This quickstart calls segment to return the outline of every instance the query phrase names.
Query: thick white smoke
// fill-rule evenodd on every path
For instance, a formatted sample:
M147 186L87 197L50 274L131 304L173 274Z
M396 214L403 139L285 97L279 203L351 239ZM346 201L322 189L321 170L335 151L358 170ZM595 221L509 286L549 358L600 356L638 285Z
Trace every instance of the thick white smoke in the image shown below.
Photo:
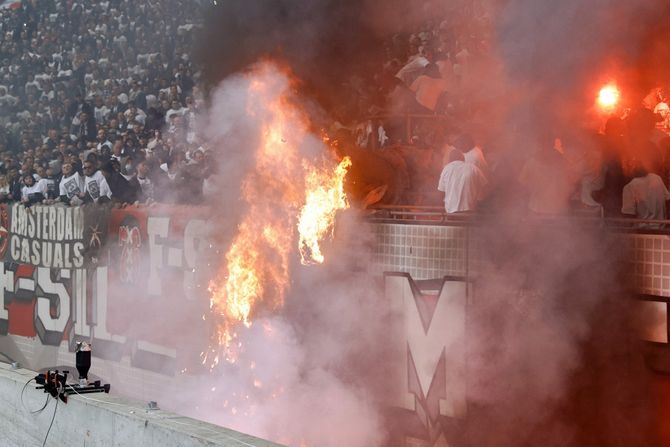
M463 424L471 445L494 447L545 446L649 446L646 437L653 438L645 389L648 379L626 316L629 310L619 273L621 256L599 231L587 233L580 227L545 228L542 222L524 220L525 200L513 187L523 160L545 143L535 136L545 128L574 132L584 81L603 63L608 46L630 55L641 36L622 33L615 25L631 15L648 16L650 9L637 2L599 0L598 8L579 2L518 1L500 2L497 42L507 81L498 97L513 111L505 116L488 116L487 126L504 129L497 140L522 142L500 151L513 162L499 169L502 190L513 195L505 212L486 222L482 233L485 258L468 317L468 419ZM383 366L397 358L382 348L390 337L387 308L363 266L367 264L361 225L354 223L341 230L324 267L298 268L294 252L291 282L284 309L260 312L250 329L238 328L243 350L234 365L224 363L211 373L184 377L183 392L164 397L176 411L291 445L373 447L384 442L385 433L377 399L385 390ZM225 251L247 206L239 201L241 184L252 168L264 121L262 109L249 113L253 92L250 85L260 72L252 70L224 80L212 93L205 134L220 158L220 188L210 200L220 212L212 239ZM290 84L279 70L266 70L261 73L280 92ZM302 154L318 158L326 148L315 135L300 150ZM207 347L195 344L188 349L198 352Z
M654 17L665 9L663 3L607 0L590 3L514 0L500 3L495 16L498 54L507 77L505 86L516 95L508 100L510 112L491 121L509 123L498 138L517 142L503 151L505 159L498 167L499 182L494 193L508 196L493 219L486 219L478 235L483 239L482 260L468 323L468 391L470 410L467 423L470 443L492 447L545 446L652 446L657 444L649 386L652 374L646 369L635 330L626 250L620 237L598 228L588 229L574 221L527 217L527 198L516 184L520 170L529 155L551 144L542 133L569 139L570 150L591 153L599 150L590 134L577 138L587 128L584 118L597 92L596 86L602 77L627 74L623 69L617 72L614 60L639 76L646 67L638 59L654 26ZM547 174L546 183L557 181Z
M381 290L366 273L365 233L352 210L341 215L337 241L325 247L326 263L320 266L304 267L300 265L296 239L291 257L291 281L283 308L275 309L261 307L255 311L250 329L240 325L236 329L240 349L234 363L222 362L210 372L184 376L181 393L160 397L170 409L247 433L293 446L372 447L381 445L385 436L377 396L384 386L381 349L389 335L389 328L385 325L387 312L381 301ZM226 80L211 95L212 101L206 118L205 135L220 160L219 178L220 186L215 195L208 199L216 213L211 239L220 245L220 263L234 235L236 226L249 206L240 200L243 184L248 182L257 162L256 150L266 129L267 116L258 102L255 85L271 86L271 100L290 93L289 79L272 64L262 64L249 71ZM330 155L323 141L314 134L304 139L299 149L300 155L315 162ZM260 196L261 205L275 215L299 212L280 203L264 203ZM190 349L201 351L206 350L209 339L200 339ZM291 98L291 107L298 107L297 98ZM305 179L295 178L296 185Z

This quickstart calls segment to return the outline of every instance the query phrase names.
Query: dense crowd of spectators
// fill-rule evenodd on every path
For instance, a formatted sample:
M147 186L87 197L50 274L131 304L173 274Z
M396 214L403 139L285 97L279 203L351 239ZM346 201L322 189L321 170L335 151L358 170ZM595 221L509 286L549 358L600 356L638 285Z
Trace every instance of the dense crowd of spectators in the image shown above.
M193 36L201 18L200 3L169 0L135 2L127 0L27 0L0 8L0 197L3 201L83 203L112 201L120 204L161 202L198 203L202 196L203 184L210 174L209 153L195 132L195 117L203 102L198 87L198 72L191 59Z
M0 10L0 201L78 204L109 201L119 204L162 202L198 204L212 172L211 153L196 131L196 117L204 102L199 87L199 71L191 59L195 32L200 26L206 2L170 0L139 2L124 0L23 0ZM425 146L445 139L445 121L419 121L409 128L403 120L383 119L384 115L414 114L449 117L449 123L467 120L471 116L466 75L487 52L488 16L474 1L455 2L446 19L428 23L415 33L399 33L388 38L382 63L367 80L352 78L345 95L353 101L345 115L361 124L352 127L354 138L362 148L388 147L403 141Z
M213 170L212 155L196 131L196 118L203 105L198 69L191 60L195 32L200 26L205 2L172 0L133 2L129 0L30 0L0 3L0 201L73 204L111 202L118 204L183 203L198 204ZM400 33L387 38L382 65L366 80L352 76L342 95L352 101L340 115L351 117L346 128L360 149L382 149L403 190L413 187L405 170L411 162L388 149L400 146L431 149L430 168L419 169L420 177L434 176L448 212L471 211L496 192L503 174L505 183L515 182L527 195L528 210L537 213L556 213L576 204L609 215L631 214L643 218L666 218L665 203L670 170L670 107L661 89L654 89L640 104L614 112L601 134L592 138L586 151L580 149L584 142L570 141L557 134L548 137L540 150L513 173L487 161L486 149L464 131L482 112L481 73L491 68L490 42L492 29L489 13L478 1L454 1L445 16L411 33ZM398 193L393 200L406 200L411 196ZM432 179L429 188L437 193Z
M461 135L446 147L445 163L437 188L444 193L445 210L449 213L473 211L481 207L482 203L504 191L512 192L519 203L526 203L528 211L535 215L553 215L582 211L606 217L633 217L645 220L667 220L667 203L670 199L670 127L668 123L669 99L661 88L655 88L643 99L626 104L620 104L603 115L603 127L600 132L585 131L563 135L556 130L547 131L533 142L539 148L525 162L512 167L499 163L487 164L485 153L468 135ZM659 227L659 223L643 225Z
M446 134L473 120L481 108L471 93L475 89L482 92L481 77L477 73L489 62L491 30L490 12L477 1L454 1L444 6L442 18L433 22L429 21L412 33L399 33L390 37L383 48L383 64L367 83L354 79L349 83L350 97L356 101L349 108L347 116L362 118L356 126L356 139L359 146L371 148L386 147L399 144L409 144L420 147L429 147L445 140ZM408 122L406 116L415 116L419 118Z
M487 71L496 71L495 55L491 54L492 23L489 10L479 1L454 1L445 19L427 23L414 34L394 34L385 47L386 60L379 74L368 84L353 80L350 87L357 102L352 109L351 116L365 117L353 129L356 143L363 148L379 148L396 170L401 171L422 158L431 165L418 170L418 175L409 175L402 188L415 190L413 195L398 193L386 203L413 204L433 204L435 187L441 193L447 213L471 211L484 207L495 208L502 203L510 204L503 194L513 194L515 203L523 203L531 214L546 215L573 212L612 217L631 216L641 219L662 220L667 219L666 204L670 196L670 98L661 87L653 88L645 98L634 99L629 92L627 101L598 116L604 125L602 129L541 129L533 142L537 149L528 153L527 159L512 166L508 163L513 157L503 155L504 150L491 155L485 136L470 133L484 129L491 103L486 101ZM428 190L424 190L419 177L429 177ZM412 151L402 151L403 147L412 147Z

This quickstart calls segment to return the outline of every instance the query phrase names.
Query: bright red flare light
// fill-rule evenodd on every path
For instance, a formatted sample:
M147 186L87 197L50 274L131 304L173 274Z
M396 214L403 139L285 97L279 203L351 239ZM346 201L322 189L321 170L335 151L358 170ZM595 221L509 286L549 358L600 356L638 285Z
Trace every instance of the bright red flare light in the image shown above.
M618 104L621 96L620 92L618 88L615 84L608 84L601 88L598 95L597 99L597 103L602 110L607 111L612 111Z

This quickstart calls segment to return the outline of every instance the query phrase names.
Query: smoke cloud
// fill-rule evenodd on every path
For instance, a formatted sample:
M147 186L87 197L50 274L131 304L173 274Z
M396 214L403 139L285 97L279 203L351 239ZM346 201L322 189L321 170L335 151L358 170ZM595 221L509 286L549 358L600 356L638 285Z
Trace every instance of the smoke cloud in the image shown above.
M592 106L595 93L605 82L615 80L628 92L629 106L636 106L635 100L645 95L649 89L666 80L668 64L662 55L667 54L668 46L663 37L670 11L666 1L640 1L600 0L586 4L577 0L558 3L546 1L511 0L498 3L495 14L497 39L496 45L505 68L509 87L513 88L532 115L528 127L572 128L580 127L586 118L585 114ZM511 118L518 121L518 114Z
M341 105L343 99L339 94L342 84L364 67L371 66L370 55L374 55L379 44L371 27L366 19L367 15L362 2L352 1L321 0L306 2L287 0L272 1L264 0L240 1L234 0L224 2L212 9L207 21L198 56L204 67L203 75L206 83L212 87L230 75L243 71L261 59L266 57L287 64L301 82L300 90L329 110L335 110Z
M467 433L472 445L495 446L659 446L654 418L655 404L650 388L652 377L643 360L643 346L637 339L637 321L633 307L627 260L630 256L619 238L597 229L589 230L578 225L524 217L526 200L515 182L526 158L561 137L575 150L590 154L600 150L590 114L596 92L604 83L615 79L629 96L629 107L640 107L638 102L655 83L664 82L658 57L649 57L658 50L669 11L666 2L601 1L593 3L514 0L497 4L495 15L498 54L506 77L505 87L508 109L492 121L504 122L506 131L498 134L500 141L512 142L500 152L510 162L499 164L498 198L507 195L498 205L495 220L485 219L479 233L483 240L482 263L475 288L476 302L469 328L469 370L473 376L468 391L471 401Z
M551 225L525 216L525 199L515 182L524 160L546 144L546 134L572 136L570 143L588 152L595 144L582 134L597 86L614 76L636 93L647 89L665 63L666 46L661 40L669 9L665 2L592 1L509 0L490 5L494 32L494 57L488 63L497 70L472 72L471 85L483 85L472 93L473 102L495 101L497 105L472 128L487 131L487 142L495 145L500 159L491 208L499 212L493 220L484 219L478 235L484 242L468 331L468 418L463 428L471 445L492 447L549 446L656 446L652 402L649 396L650 375L644 366L630 306L625 261L627 253L604 234L571 224ZM366 236L357 223L344 223L325 266L311 269L292 266L293 280L284 309L259 315L250 329L239 329L245 348L237 363L191 379L194 392L170 397L179 410L240 430L295 445L374 447L383 443L387 432L378 403L386 388L383 369L394 362L396 353L383 350L389 333L387 309L364 270ZM318 0L310 1L223 1L209 16L199 55L210 90L207 135L221 150L223 188L217 202L227 213L217 237L222 247L228 245L240 216L238 191L253 160L253 150L262 131L257 118L246 113L248 82L259 59L275 59L293 72L300 82L293 85L317 122L338 119L347 99L338 94L342 85L356 75L366 75L380 67L380 40L388 33L442 17L449 11L440 1L418 5L408 2Z
M369 237L361 230L356 210L342 213L338 219L337 239L323 248L327 261L324 265L305 267L299 263L297 239L293 241L290 256L290 285L283 304L277 306L278 287L269 279L264 298L253 311L249 329L240 323L235 327L235 360L223 361L210 371L194 372L192 368L181 379L183 392L158 397L164 407L247 433L290 445L371 447L381 445L386 436L381 409L381 397L387 390L384 368L391 353L387 347L389 311L382 300L379 287L366 272L369 256L365 248ZM301 98L293 94L291 77L274 63L262 62L228 78L213 90L203 130L209 145L221 150L218 193L210 198L215 214L210 239L219 249L211 253L211 267L200 273L218 281L225 281L217 273L245 215L252 208L263 211L259 218L296 220L298 211L281 190L304 193L301 159L316 163L333 157L330 149L315 135L305 135L297 106ZM268 166L258 152L276 112L265 106L277 103L280 97L285 107L286 126L282 128L281 142L274 142L273 151L287 150L282 157L292 160L293 166ZM179 348L191 351L207 351L208 340L190 336L190 343ZM262 247L260 256L278 262L277 254L269 247ZM295 145L297 153L290 152L284 145ZM252 204L241 199L244 195L252 197ZM206 315L213 325L217 322L215 317Z

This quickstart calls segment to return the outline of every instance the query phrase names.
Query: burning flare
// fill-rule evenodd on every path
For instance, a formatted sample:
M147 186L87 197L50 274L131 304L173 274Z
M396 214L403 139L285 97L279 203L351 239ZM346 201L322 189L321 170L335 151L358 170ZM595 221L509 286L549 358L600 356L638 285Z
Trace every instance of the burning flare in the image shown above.
M604 111L609 112L613 110L618 104L620 99L620 92L618 88L615 84L608 84L601 88L598 95L597 99L597 103L600 108Z
M351 162L347 157L338 165L332 158L333 151L324 143L310 133L307 119L288 98L289 81L285 75L279 75L274 66L267 64L249 75L247 113L259 126L260 142L255 152L254 166L247 174L242 186L242 196L246 209L217 278L209 283L211 310L216 320L216 331L212 346L203 356L203 362L213 368L219 363L220 352L230 364L235 362L242 347L236 332L244 326L251 326L253 318L260 310L272 311L282 307L290 281L290 264L297 247L304 263L320 263L324 261L320 246L322 239L332 234L337 210L349 207L343 189L343 182ZM313 153L316 146L321 156L307 158L301 151Z

